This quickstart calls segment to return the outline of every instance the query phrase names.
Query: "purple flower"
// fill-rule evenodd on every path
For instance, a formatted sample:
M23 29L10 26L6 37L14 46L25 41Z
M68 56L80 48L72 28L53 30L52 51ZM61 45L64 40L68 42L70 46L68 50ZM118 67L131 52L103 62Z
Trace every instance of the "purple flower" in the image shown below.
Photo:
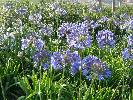
M102 18L97 21L103 23L109 21L110 19L105 16L102 17Z
M128 47L133 47L133 34L132 36L128 36Z
M54 9L56 13L62 15L66 15L67 13L67 11L59 6L57 3L54 3L50 5L50 6L53 11Z
M129 23L129 29L132 30L133 30L133 20L130 20Z
M104 63L102 63L102 61L96 57L94 56L89 56L85 57L82 61L82 72L85 77L90 80L90 79L98 77L97 78L100 80L104 80L102 79L107 78L111 77L111 71L108 69L106 64Z
M121 19L125 19L125 20L129 19L129 17L127 13L123 13L125 14L121 14L120 17Z
M7 10L11 10L13 6L13 3L9 2L8 2L2 7Z
M81 64L80 62L76 62L72 64L71 67L70 71L72 75L74 75L79 71Z
M86 34L76 34L78 35L72 34L68 35L67 40L68 43L70 47L73 47L79 49L83 49L87 47L90 47L91 45L91 38L89 33L84 33Z
M61 23L63 24L59 27L58 31L59 29L59 36L62 37L63 37L70 33L71 29L71 25L72 27L71 23Z
M78 51L70 52L72 51L69 50L65 51L63 57L64 55L65 65L68 64L71 66L70 71L71 74L74 75L79 71L79 67L81 66L81 59L79 55L78 56Z
M40 51L41 50L43 49L45 42L44 41L40 39L36 39L34 43L35 45L36 50Z
M64 57L65 63L74 64L76 62L81 62L81 59L79 55L78 56L78 51L71 52L70 50L66 50L63 55Z
M84 49L86 47L90 47L91 43L91 39L90 32L88 30L88 26L89 26L87 22L88 21L85 21L81 23L63 23L59 29L59 33L61 37L65 37L64 36L67 38L67 42L69 46L69 47L73 47L79 49Z
M132 60L133 58L133 47L128 47L130 48L124 48L123 52L122 50L122 55L123 59L127 59Z
M52 26L48 25L50 26L47 25L45 25L38 31L44 35L51 36L53 31L53 30Z
M62 15L66 15L67 13L67 11L65 9L61 8L57 8L55 11L56 13Z
M35 13L29 16L29 20L35 22L35 23L39 23L41 21L42 17L43 16L39 13Z
M49 68L50 64L46 63L42 63L42 66L44 70L47 70Z
M62 70L63 69L63 65L65 61L64 62L64 58L62 54L58 52L53 52L52 56L51 57L51 64L53 68L53 69L58 70Z
M32 58L34 63L37 64L34 66L38 66L41 65L45 71L46 70L48 69L50 65L51 53L49 51L43 50L41 51L39 51L34 54Z
M60 6L56 3L54 3L50 5L50 8L53 10L55 10Z
M20 7L17 11L16 9L16 13L22 15L26 14L27 12L27 8L25 7Z
M106 46L114 47L115 44L114 33L110 32L112 31L106 30L102 30L101 32L100 30L96 36L97 41L100 48L104 48Z
M21 42L21 49L23 50L27 48L28 48L29 44L30 44L30 40L28 39L22 39Z
M96 22L92 20L90 23L91 28L95 29L96 28L100 26L101 25Z

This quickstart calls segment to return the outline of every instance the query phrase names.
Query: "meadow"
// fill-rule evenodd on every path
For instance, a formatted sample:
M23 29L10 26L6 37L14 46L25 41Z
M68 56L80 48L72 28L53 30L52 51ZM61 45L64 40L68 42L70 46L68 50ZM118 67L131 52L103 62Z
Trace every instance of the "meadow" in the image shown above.
M67 2L69 1L55 2L54 0L48 1L43 0L36 3L31 1L25 0L20 0L16 1L7 1L1 4L0 9L0 100L133 100L133 5L117 7L116 11L112 12L111 8L106 6L100 7L98 5L92 6L89 4L84 4L76 2Z

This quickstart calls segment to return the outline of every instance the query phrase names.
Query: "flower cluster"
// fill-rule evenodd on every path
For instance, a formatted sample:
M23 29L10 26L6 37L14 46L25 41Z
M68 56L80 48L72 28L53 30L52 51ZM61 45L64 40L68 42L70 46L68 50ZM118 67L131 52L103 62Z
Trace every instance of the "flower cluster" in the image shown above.
M11 10L13 7L13 3L9 2L7 2L3 7L6 11Z
M122 57L125 59L133 60L133 36L128 36L128 47L123 49L122 53Z
M31 39L27 38L26 39L22 39L21 42L21 50L23 50L29 47L30 45L30 44L35 47L36 50L39 51L43 49L45 42L43 40L34 38L35 39Z
M71 52L70 50L67 50L64 52L64 56L65 64L69 64L71 66L70 71L72 75L74 75L79 71L81 64L81 59L78 53L78 51Z
M115 40L114 33L110 32L112 31L106 30L102 30L101 32L100 30L96 36L96 39L100 48L104 48L106 46L114 47L115 43Z
M63 55L59 52L53 52L52 56L51 57L51 64L54 69L58 70L62 70L64 62L65 62L63 58Z
M16 10L16 13L20 15L23 15L27 13L28 11L26 7L20 7L20 8Z
M42 17L41 13L34 13L30 15L29 16L29 20L33 22L39 24L37 23L41 23L40 22L42 18Z
M98 78L99 80L103 80L105 78L109 78L111 76L111 72L107 67L105 63L102 63L102 61L96 57L94 56L89 56L85 57L82 61L82 72L85 77L89 80L93 78Z
M51 65L52 65L54 69L62 70L62 69L66 67L64 66L70 65L71 66L70 71L71 74L74 75L79 71L79 68L81 64L81 60L80 56L79 56L77 51L73 52L69 51L71 50L67 50L63 52L54 52L52 56L51 57Z
M50 5L51 9L55 11L57 14L62 15L66 15L67 13L67 11L59 6L57 3L54 3Z
M34 63L38 64L40 61L42 66L43 66L44 70L48 69L50 65L51 64L54 70L58 70L60 71L64 69L65 71L66 67L69 68L68 66L70 66L70 72L72 76L73 74L73 76L78 72L80 71L78 70L81 70L83 75L84 76L88 79L90 80L94 78L99 80L103 80L103 79L111 77L111 72L109 68L106 67L108 66L104 63L98 58L94 56L90 56L92 55L85 57L82 61L77 51L71 52L73 51L68 50L61 52L62 51L58 52L53 52L52 54L45 50L44 50L37 52L33 57L33 59Z
M52 25L44 25L40 28L39 32L43 35L51 36L52 35L53 29Z
M46 70L48 69L50 65L51 53L49 51L45 50L40 50L42 51L37 51L33 56L32 58L34 63L34 67L38 66L39 64L40 62L42 67L43 65L43 69Z
M59 27L59 32L61 37L66 36L68 45L70 46L68 47L73 47L77 49L84 49L86 47L90 47L91 45L91 39L90 32L88 30L88 22L86 21L79 23L64 23L60 26L62 27Z
M110 20L110 19L105 16L102 17L102 18L98 20L98 22L103 23L104 23Z

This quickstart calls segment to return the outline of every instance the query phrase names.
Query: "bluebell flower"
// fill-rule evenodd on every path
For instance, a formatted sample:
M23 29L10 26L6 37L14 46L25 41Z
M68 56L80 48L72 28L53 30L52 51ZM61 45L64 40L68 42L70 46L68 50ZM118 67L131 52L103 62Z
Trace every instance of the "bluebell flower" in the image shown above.
M59 4L55 3L54 3L50 5L50 8L56 12L57 14L62 15L66 15L67 13L67 11L59 6Z
M28 10L27 9L26 7L21 7L15 11L17 12L15 13L22 15L26 14Z
M34 43L35 45L36 50L40 51L41 50L42 50L45 44L45 42L44 41L40 39L36 39Z
M102 30L101 32L100 30L96 36L97 41L100 48L103 48L107 46L114 47L115 45L115 40L114 33L110 32L112 31L106 30Z
M108 69L106 64L101 61L101 60L94 56L89 56L85 57L82 61L82 72L85 77L90 80L90 79L98 77L97 78L97 79L102 80L106 78L112 77L111 76L111 71Z
M130 19L133 20L133 16L130 16Z
M53 69L58 70L62 70L63 68L64 63L65 63L63 55L59 52L53 52L53 53L51 57L51 64L53 68Z
M29 39L22 39L21 42L21 49L23 50L29 47L30 41Z

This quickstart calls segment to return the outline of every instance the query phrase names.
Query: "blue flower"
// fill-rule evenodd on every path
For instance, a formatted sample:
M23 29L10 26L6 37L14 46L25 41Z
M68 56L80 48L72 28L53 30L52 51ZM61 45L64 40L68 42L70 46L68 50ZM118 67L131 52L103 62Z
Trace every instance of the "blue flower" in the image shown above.
M97 41L100 48L103 48L107 46L114 47L115 45L115 40L114 33L110 32L112 31L106 30L102 30L101 32L100 30L96 36Z
M120 17L121 19L125 19L125 20L129 19L129 17L127 13L123 13L125 14L121 14Z
M39 51L43 49L45 42L44 41L40 39L36 39L34 44L35 44L36 51L37 50Z
M65 9L61 8L57 8L55 11L56 13L62 15L66 15L67 13L67 11Z
M37 66L41 65L45 71L46 70L50 67L51 55L51 53L50 52L46 50L41 50L43 51L39 51L34 54L32 58L35 65L33 66Z
M100 26L101 25L96 22L92 20L90 23L91 28L95 29L96 28Z
M54 3L50 5L50 8L53 10L55 10L60 6L56 3Z
M122 50L122 55L123 59L128 59L132 60L133 58L133 47L128 47L130 48L124 48L123 52Z
M50 64L46 63L42 63L42 66L44 70L47 70L49 68Z
M13 7L13 3L9 2L8 2L2 7L6 10L11 10Z
M65 63L74 64L76 62L81 62L81 59L79 55L78 56L78 51L71 52L69 49L65 51L63 55L64 57Z
M96 78L100 80L104 80L103 79L111 77L111 71L108 69L106 64L104 63L102 63L102 61L96 57L94 56L89 56L85 57L82 61L82 73L86 78L90 80L90 79L94 78L95 79Z
M50 61L51 55L51 53L50 52L45 50L40 50L42 51L37 51L33 56L32 58L34 62L38 62L36 63L42 62L46 62Z
M48 25L44 25L39 31L40 33L44 35L51 36L53 31L53 30L52 26Z
M130 20L128 24L129 26L129 30L133 30L133 20Z
M22 39L21 42L21 49L23 50L29 47L30 41L29 39Z
M58 52L53 52L52 56L51 57L51 64L53 68L53 69L58 70L62 70L63 69L63 65L65 61L64 62L64 58L62 54Z
M90 47L91 45L91 39L90 32L88 30L88 26L89 26L87 22L88 21L85 21L81 23L63 23L59 29L59 33L61 37L65 36L67 40L67 42L69 46L69 47L73 47L77 49L84 49L86 47Z
M63 37L69 34L71 30L71 25L72 27L71 23L62 23L58 30L59 30L59 36L62 37Z
M78 56L78 51L70 52L72 51L69 50L65 51L63 57L64 55L65 65L69 64L71 66L70 71L71 74L74 75L78 72L81 65L81 59L79 55Z
M26 7L20 7L17 11L16 9L16 13L22 15L26 14L28 10L27 9Z
M128 36L128 47L133 47L133 34L132 36Z
M110 20L110 19L105 16L102 17L102 18L97 21L103 23L104 23Z
M72 64L71 67L70 71L72 75L74 75L79 71L81 64L80 62L76 62Z
M35 13L29 16L29 20L34 22L35 23L39 23L41 21L42 17L43 16L39 13Z

